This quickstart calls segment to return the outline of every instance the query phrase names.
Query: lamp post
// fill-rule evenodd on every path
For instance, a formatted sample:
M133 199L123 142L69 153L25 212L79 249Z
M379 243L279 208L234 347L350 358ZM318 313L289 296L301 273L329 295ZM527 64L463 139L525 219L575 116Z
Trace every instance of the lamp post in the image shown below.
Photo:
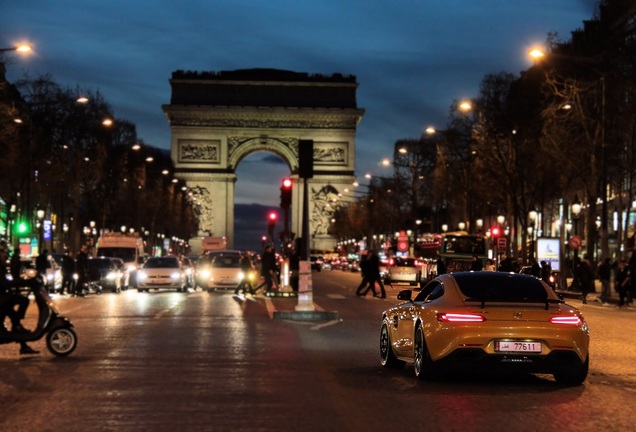
M530 236L530 260L535 259L535 237L537 234L537 230L538 214L536 210L531 210L528 214L530 225L528 228L528 233Z
M593 164L592 168L596 167L600 170L599 177L601 188L601 215L600 224L598 227L600 233L601 247L601 254L603 258L609 256L608 221L608 182L607 163L606 122L606 72L597 68L597 66L603 67L604 64L601 58L586 57L552 52L546 55L545 51L539 48L534 48L527 53L533 60L536 64L542 61L548 56L557 59L563 60L579 66L592 73L598 78L598 83L600 86L600 111L597 122L597 133L592 134L594 142L591 144L600 146L600 167L594 163L598 160L592 155ZM573 108L572 104L568 102L561 108L569 110ZM596 247L593 247L592 253L596 254ZM588 240L592 237L590 233ZM598 179L592 179L593 182ZM590 116L585 120L589 120Z

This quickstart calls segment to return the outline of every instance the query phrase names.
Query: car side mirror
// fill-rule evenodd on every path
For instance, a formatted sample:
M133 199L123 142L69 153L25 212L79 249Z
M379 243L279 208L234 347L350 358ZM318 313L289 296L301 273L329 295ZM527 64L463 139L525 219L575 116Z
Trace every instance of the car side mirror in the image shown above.
M397 298L399 300L410 301L412 297L412 291L410 290L403 290L399 292Z

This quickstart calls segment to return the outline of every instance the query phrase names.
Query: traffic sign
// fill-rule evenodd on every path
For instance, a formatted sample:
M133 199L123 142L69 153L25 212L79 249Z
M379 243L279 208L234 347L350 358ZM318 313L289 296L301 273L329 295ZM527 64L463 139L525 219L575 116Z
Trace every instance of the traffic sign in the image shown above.
M582 245L582 240L580 236L576 235L574 235L569 239L568 244L572 249L579 250Z
M499 249L503 249L507 247L507 238L505 237L499 237L497 240L497 246Z

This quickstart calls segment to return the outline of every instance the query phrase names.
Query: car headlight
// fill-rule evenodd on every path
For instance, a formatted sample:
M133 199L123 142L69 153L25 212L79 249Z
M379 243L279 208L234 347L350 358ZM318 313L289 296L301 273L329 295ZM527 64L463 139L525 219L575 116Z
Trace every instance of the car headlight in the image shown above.
M172 280L177 280L181 279L181 273L177 272L173 272L170 276Z
M131 264L132 265L128 265L127 270L130 272L132 272L138 269L137 268L136 266Z
M115 280L117 277L116 273L112 272L109 272L106 277L107 280Z
M52 281L54 279L54 275L50 274L48 274L47 273L46 278L48 281Z
M200 275L204 278L210 278L211 273L210 270L206 269L200 272Z
M243 272L239 272L238 275L239 279L242 280L245 278L245 274Z
M146 272L142 271L139 271L137 275L137 277L138 281L142 281L146 279L147 277L147 276Z

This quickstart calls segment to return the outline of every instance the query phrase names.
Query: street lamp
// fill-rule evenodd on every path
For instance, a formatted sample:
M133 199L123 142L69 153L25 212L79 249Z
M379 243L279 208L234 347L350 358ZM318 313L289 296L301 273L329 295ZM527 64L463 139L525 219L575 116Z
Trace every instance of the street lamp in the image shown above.
M533 60L537 64L544 60L545 56L563 60L581 67L588 71L593 73L598 79L600 86L600 114L597 121L598 133L592 135L592 146L600 145L600 162L601 204L601 219L599 228L601 235L601 251L603 256L607 256L609 251L608 226L608 187L606 130L606 72L597 68L597 64L603 67L602 59L572 55L565 53L553 52L547 53L543 50L539 48L534 48L527 53ZM571 103L567 102L560 107L564 110L571 110L573 107ZM572 76L577 77L574 73Z
M0 52L10 52L14 51L23 54L27 54L31 52L32 51L32 47L30 45L26 44L20 44L13 47L4 48L0 48Z

